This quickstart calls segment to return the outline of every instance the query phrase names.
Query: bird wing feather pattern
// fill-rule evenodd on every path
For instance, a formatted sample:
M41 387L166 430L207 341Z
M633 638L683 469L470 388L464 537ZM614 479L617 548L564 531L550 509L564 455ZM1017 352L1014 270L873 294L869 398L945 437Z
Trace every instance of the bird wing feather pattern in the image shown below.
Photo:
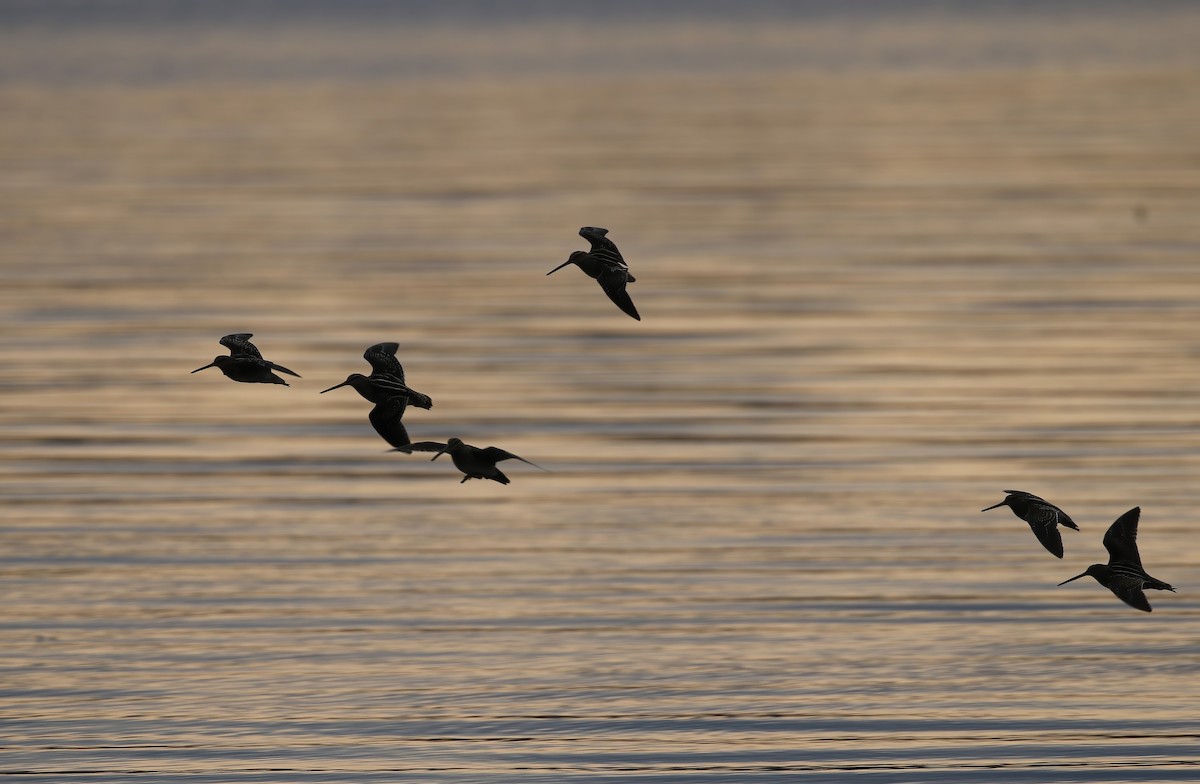
M1110 564L1117 562L1133 563L1141 570L1142 565L1137 543L1137 533L1140 514L1140 507L1135 507L1122 515L1110 526L1103 539L1103 543L1110 556Z
M363 356L371 366L374 374L389 375L397 378L401 384L405 383L405 376L403 366L395 356L400 344L393 342L386 342L372 345L364 352Z
M221 338L219 342L222 345L230 349L230 355L234 357L250 357L258 359L262 359L261 353L257 347L248 340L253 337L253 333L234 333Z

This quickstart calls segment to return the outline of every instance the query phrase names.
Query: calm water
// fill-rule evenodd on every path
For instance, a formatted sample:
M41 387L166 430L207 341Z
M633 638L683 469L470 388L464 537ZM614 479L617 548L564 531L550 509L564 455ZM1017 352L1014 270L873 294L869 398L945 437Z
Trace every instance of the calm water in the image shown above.
M1200 372L1200 101L1195 60L1098 52L1067 67L1029 57L1013 67L893 69L881 43L853 68L787 67L587 73L339 79L290 78L287 40L244 79L223 78L220 40L185 55L209 62L221 78L90 81L60 70L41 81L10 67L40 47L37 32L11 38L0 96L0 319L0 499L0 771L11 781L561 782L893 781L1008 782L1195 781L1200 775ZM505 463L513 485L459 481L447 462L387 453L353 391L317 392L364 368L363 347L396 339L412 385L436 401L406 416L413 438L501 445L554 471ZM1153 615L1132 611L1091 580L1054 587L1105 556L1099 540L1110 521L1141 504L1143 558L1180 592L1152 594ZM639 279L630 289L645 321L628 320L576 269L543 275L582 245L579 225L608 225ZM250 330L266 356L303 374L290 388L235 384L199 367L221 352L217 337ZM1058 562L1007 509L979 514L1011 487L1061 503L1081 525ZM162 36L82 31L91 51L161 52ZM988 28L952 20L896 32L900 42L966 28L986 40ZM1185 13L1136 39L1145 53L1200 19ZM761 39L783 47L788 29L762 28ZM1080 28L1086 36L1122 25L1102 18ZM592 57L581 32L566 49ZM361 29L364 53L383 44Z

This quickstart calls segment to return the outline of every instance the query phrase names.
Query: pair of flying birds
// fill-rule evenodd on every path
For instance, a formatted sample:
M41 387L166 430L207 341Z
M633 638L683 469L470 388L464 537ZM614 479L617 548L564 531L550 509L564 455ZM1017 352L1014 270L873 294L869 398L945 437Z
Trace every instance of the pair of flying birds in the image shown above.
M343 382L321 392L323 393L347 385L353 387L362 397L375 404L368 418L378 433L397 451L410 454L415 451L435 453L433 460L448 452L453 463L465 475L460 483L472 478L493 480L502 484L509 484L510 480L496 465L501 461L515 459L545 470L528 460L495 446L481 448L465 443L457 437L451 438L445 443L427 441L412 443L400 418L409 404L428 410L432 407L432 398L413 390L406 385L403 367L396 357L398 343L381 343L368 348L362 356L371 364L373 373L368 377L354 372Z
M1146 612L1153 611L1143 589L1176 591L1172 586L1149 575L1143 567L1136 540L1141 507L1135 507L1119 517L1109 528L1103 538L1103 543L1109 554L1108 564L1092 564L1086 571L1059 584L1063 585L1086 576L1091 576L1128 605ZM1061 559L1064 553L1059 524L1078 531L1078 525L1059 507L1033 494L1016 490L1005 490L1006 499L981 511L1008 506L1017 517L1027 522L1046 550Z

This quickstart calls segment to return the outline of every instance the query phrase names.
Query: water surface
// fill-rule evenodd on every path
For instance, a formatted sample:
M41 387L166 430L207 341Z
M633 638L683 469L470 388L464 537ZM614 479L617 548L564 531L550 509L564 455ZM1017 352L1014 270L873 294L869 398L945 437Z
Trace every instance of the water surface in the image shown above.
M1193 781L1200 773L1198 552L1200 229L1195 62L1098 54L1087 62L895 69L871 47L855 68L785 67L626 72L343 79L275 78L293 59L246 79L13 79L0 88L0 237L3 406L0 410L1 769L12 781L565 782L815 781ZM445 462L385 453L353 391L317 392L364 368L363 347L396 339L411 384L436 402L406 416L413 438L501 445L554 471L505 464L513 483L466 482ZM1181 591L1151 595L1152 616L1129 609L1091 580L1054 587L1103 557L1103 529L1132 505L1143 506L1141 548L1149 570ZM639 279L630 289L645 321L628 320L577 270L543 275L579 246L578 226L608 225ZM302 374L290 388L235 384L200 367L230 331L252 331L266 356ZM1079 522L1060 563L1005 509L979 514L1011 487L1054 499ZM87 31L98 51L128 41Z

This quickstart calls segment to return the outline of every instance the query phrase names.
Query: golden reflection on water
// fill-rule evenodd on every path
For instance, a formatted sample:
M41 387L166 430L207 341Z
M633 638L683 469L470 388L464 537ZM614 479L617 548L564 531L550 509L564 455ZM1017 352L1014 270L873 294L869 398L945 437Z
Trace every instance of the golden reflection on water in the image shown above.
M0 427L3 464L5 770L188 780L277 769L293 780L488 777L700 775L763 769L956 777L981 766L1059 780L1074 769L1185 781L1195 773L1198 449L1197 312L1200 290L1195 71L1162 68L884 73L784 72L569 80L532 77L359 85L262 82L84 89L5 86L0 137L4 399ZM354 392L316 393L364 367L364 346L397 339L411 384L436 402L406 415L413 438L501 445L554 471L504 466L514 484L465 483L446 462L386 454ZM1112 518L1140 503L1146 566L1181 589L1141 616L1092 583L1052 586L1103 555L1099 537ZM627 320L591 281L574 271L544 277L576 247L579 225L608 225L639 279L630 289L645 322ZM1082 523L1057 563L1007 511L979 515L1008 486L1048 495ZM217 337L245 329L270 358L302 373L290 388L232 384L214 370L188 375L218 352Z

